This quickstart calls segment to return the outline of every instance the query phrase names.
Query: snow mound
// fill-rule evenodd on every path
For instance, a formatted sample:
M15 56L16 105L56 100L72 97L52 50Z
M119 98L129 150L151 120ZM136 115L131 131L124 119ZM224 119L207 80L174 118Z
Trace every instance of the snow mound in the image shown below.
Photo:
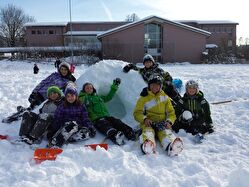
M93 84L96 90L99 95L104 95L108 94L111 85L114 79L118 77L121 78L121 83L118 90L116 94L112 100L106 104L111 115L115 117L120 118L124 120L132 126L137 123L133 119L133 117L131 121L131 116L137 100L142 90L146 85L142 78L138 72L132 70L128 73L123 73L122 69L127 63L122 61L104 60L94 65L89 67L88 70L83 73L77 80L77 88L79 92L85 83L89 82Z

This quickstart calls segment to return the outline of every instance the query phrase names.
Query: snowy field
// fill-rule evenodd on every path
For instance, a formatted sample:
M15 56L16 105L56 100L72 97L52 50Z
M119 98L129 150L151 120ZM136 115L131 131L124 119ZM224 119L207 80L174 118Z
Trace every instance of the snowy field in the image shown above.
M209 103L231 99L235 101L218 105L211 104L212 117L216 132L207 136L205 141L201 144L195 144L191 135L181 131L177 134L184 140L184 150L179 156L171 158L162 150L159 144L157 144L157 153L152 155L142 155L138 142L126 141L126 145L119 147L108 141L109 145L108 151L99 147L95 152L83 146L85 144L101 142L104 137L98 133L95 138L82 142L63 146L63 153L59 155L55 161L46 161L36 165L32 159L34 151L27 145L13 145L5 140L0 141L0 186L24 187L59 186L69 186L76 187L80 186L95 187L129 186L146 187L168 186L173 187L192 187L196 186L203 187L249 187L249 181L249 80L249 65L191 65L186 63L160 66L166 70L175 78L181 78L184 83L190 79L197 79ZM79 90L85 81L93 82L99 93L107 93L114 78L120 77L122 82L115 98L108 104L111 114L120 118L134 128L138 125L134 120L132 115L135 104L141 90L145 85L141 77L133 70L126 74L122 72L122 67L127 63L120 61L103 61L93 66L77 66L75 74ZM16 111L17 105L28 106L28 96L36 85L56 70L52 64L38 64L40 71L38 75L33 74L33 63L22 62L0 61L0 121L5 117ZM0 123L0 134L7 134L13 139L17 139L20 126L20 121L9 124ZM44 147L48 141L44 140L40 146ZM185 93L183 88L181 94Z

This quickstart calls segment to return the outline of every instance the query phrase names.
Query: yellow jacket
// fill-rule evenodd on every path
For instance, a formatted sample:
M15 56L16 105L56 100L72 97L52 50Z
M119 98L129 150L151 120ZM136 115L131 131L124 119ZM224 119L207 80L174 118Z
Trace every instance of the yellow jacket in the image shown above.
M148 91L148 95L146 96L141 96L138 100L135 107L133 115L134 115L135 120L142 124L144 123L144 119L147 118L153 121L154 122L160 122L164 120L166 121L167 120L174 124L176 117L175 112L169 97L161 90L160 92L155 95L150 91Z

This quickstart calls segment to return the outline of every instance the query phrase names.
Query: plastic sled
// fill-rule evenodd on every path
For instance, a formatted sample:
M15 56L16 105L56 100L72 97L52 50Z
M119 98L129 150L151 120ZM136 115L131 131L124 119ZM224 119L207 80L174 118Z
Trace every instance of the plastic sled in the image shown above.
M106 150L108 150L108 144L106 143L102 143L98 144L91 144L85 145L85 147L89 147L94 150L96 150L96 147L99 146L105 149Z
M3 140L8 139L8 135L0 135L0 140Z
M35 150L33 159L37 162L35 163L41 163L42 161L49 160L55 160L58 154L62 153L63 150L59 148L39 148Z

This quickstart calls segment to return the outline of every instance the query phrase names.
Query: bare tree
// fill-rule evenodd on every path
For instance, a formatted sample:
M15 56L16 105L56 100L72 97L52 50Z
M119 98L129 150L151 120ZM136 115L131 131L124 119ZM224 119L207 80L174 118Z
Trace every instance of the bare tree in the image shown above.
M131 14L126 16L126 17L125 21L132 22L138 21L140 18L136 15L138 14L133 13Z
M13 47L17 46L17 42L22 40L24 35L24 24L28 22L34 22L34 18L27 15L25 15L24 11L20 8L13 6L15 5L10 4L6 6L7 7L1 9L0 12L0 34L4 39L8 47Z

